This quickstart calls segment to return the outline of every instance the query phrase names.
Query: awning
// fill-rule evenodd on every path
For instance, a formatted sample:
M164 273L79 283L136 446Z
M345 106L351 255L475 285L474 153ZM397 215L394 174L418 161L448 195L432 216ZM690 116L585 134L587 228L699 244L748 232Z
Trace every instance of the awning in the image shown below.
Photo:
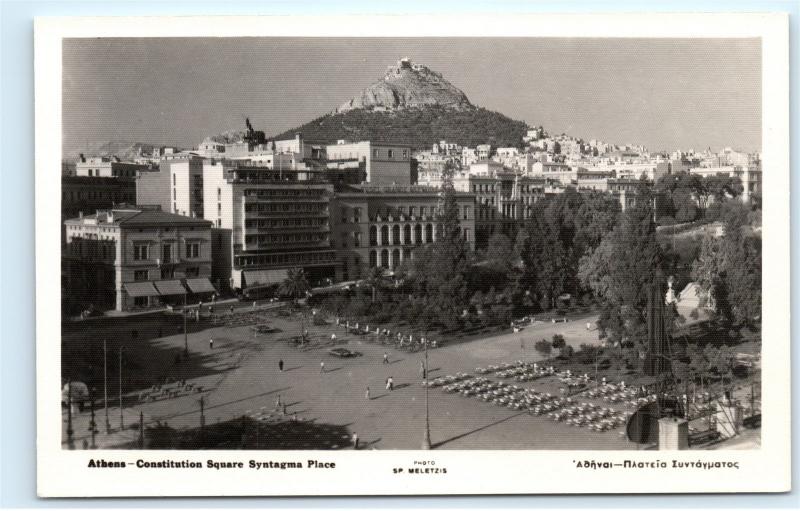
M252 286L258 284L275 284L283 282L288 276L288 269L276 269L274 270L245 270L244 272L243 287L248 286Z
M153 282L161 295L182 295L186 293L186 289L182 286L180 280L168 280L164 281L159 281Z
M128 294L132 297L141 297L158 296L159 293L154 286L152 282L134 282L130 283L125 283L124 287Z
M210 279L204 278L194 278L192 279L187 279L186 283L192 293L199 294L199 293L216 292L216 290L209 280Z

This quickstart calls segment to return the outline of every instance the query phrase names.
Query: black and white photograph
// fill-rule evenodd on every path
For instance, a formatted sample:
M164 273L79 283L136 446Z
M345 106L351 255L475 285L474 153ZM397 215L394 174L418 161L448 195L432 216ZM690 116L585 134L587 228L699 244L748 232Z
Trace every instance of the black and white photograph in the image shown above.
M57 353L45 392L59 392L59 449L84 454L82 467L128 466L124 471L190 467L223 472L232 463L212 453L239 451L256 471L295 462L312 469L313 452L354 451L364 459L390 451L415 451L413 460L427 460L444 451L585 452L567 467L575 471L613 451L623 459L654 455L675 471L690 471L710 452L725 466L730 451L761 451L763 421L789 419L766 415L765 317L762 210L769 201L768 180L789 175L764 153L765 52L762 37L637 37L519 36L448 37L267 35L256 36L65 36L60 39L60 139L37 140L37 150L57 153L61 168L37 168L38 178L60 183L59 252L46 254L47 265L60 268L60 290L48 282L52 309L38 309L58 337L46 344ZM771 322L785 337L788 356L788 314ZM417 467L447 475L450 464ZM204 453L198 460L168 453Z

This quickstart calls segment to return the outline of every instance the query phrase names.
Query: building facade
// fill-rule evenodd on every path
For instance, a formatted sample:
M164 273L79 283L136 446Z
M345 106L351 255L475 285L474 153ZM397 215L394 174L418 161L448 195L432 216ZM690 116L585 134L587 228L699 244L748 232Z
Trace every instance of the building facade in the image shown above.
M380 267L388 274L392 274L404 261L413 258L415 249L432 243L437 239L439 227L437 221L441 200L441 189L423 186L370 186L353 187L348 191L337 192L331 204L331 215L335 246L341 271L341 279L347 281L362 278L370 268ZM471 250L475 245L474 196L470 193L458 193L456 197L461 231Z
M204 188L204 215L214 226L214 279L219 281L221 286L239 290L258 285L268 285L283 282L290 268L303 268L312 283L336 278L336 254L331 244L330 208L333 186L318 175L307 172L282 173L278 170L256 166L242 162L207 160L203 164Z
M411 185L411 146L399 144L381 144L368 141L353 142L339 141L339 143L326 146L326 155L328 163L337 162L363 162L367 182L373 185Z
M75 165L75 175L86 177L94 177L135 178L138 171L148 169L148 165L130 162L124 162L116 157L86 157L82 154Z
M211 237L210 222L164 212L154 209L129 208L100 211L91 215L83 215L65 221L66 243L62 253L64 264L62 288L66 297L78 298L82 307L89 305L98 310L128 311L155 307L182 302L188 296L203 296L215 291L209 280L211 273Z

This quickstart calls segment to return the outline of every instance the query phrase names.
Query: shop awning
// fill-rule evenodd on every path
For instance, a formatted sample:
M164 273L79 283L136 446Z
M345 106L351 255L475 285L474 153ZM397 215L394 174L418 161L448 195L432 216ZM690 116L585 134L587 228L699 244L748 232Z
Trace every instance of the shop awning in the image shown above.
M186 283L192 293L199 294L199 293L216 292L216 290L210 281L206 278L195 278L191 279L187 279Z
M269 284L277 284L283 282L288 276L288 269L276 269L274 270L248 270L244 271L243 287L248 286L252 286L258 284L264 285Z
M141 297L158 296L159 293L154 286L152 282L134 282L130 283L125 283L124 287L128 294L132 297Z
M186 289L182 286L180 280L167 280L165 281L158 281L154 282L155 286L158 290L161 295L182 295L186 293Z

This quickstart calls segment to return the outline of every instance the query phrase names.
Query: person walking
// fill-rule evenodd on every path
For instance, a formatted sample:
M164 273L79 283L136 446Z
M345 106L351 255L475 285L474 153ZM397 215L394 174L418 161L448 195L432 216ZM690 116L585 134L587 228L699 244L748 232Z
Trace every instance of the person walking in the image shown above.
M370 390L369 386L366 387L365 398L367 400L371 400L371 397Z
M324 361L321 361L320 364L320 373L324 373L325 371L325 365Z
M209 341L209 349L212 350L213 350L214 347L214 343L213 338L210 338Z
M393 378L390 376L387 380L387 388L390 392L393 391Z
M275 406L275 410L277 411L281 409L282 404L280 395L278 395L276 399Z
M383 357L383 364L389 364L388 352L384 352Z
M359 439L357 433L354 432L352 436L352 438L353 446L354 450L358 450L359 446Z
M234 313L234 307L232 304L229 309L230 310L230 314L233 315Z
M278 363L279 371L282 372L283 372L284 366L284 362L281 358Z
M420 374L422 379L425 380L426 375L426 371L424 362L422 361L420 361Z

